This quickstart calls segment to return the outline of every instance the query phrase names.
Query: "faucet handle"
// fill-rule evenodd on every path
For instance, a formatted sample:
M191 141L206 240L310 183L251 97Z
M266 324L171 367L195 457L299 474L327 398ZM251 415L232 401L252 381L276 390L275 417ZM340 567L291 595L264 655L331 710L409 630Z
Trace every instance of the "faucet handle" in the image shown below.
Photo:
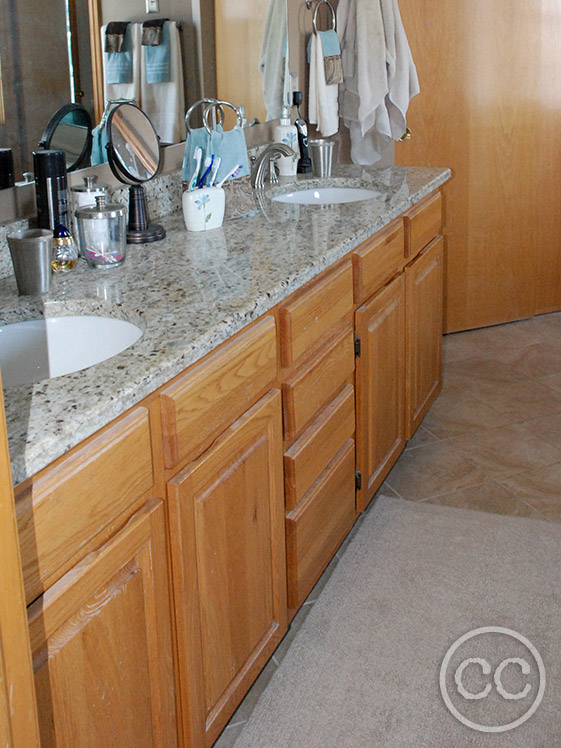
M278 159L280 158L280 154L270 155L269 162L269 178L270 184L278 184L279 180L278 179L278 172L277 174L278 166Z

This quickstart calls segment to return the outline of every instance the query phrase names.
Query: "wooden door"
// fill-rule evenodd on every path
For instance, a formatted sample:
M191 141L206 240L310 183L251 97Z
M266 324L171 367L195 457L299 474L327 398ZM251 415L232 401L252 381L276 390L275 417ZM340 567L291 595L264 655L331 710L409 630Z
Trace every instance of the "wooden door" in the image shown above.
M194 746L211 745L280 641L287 628L281 406L280 392L274 389L230 427L202 457L189 465L171 481L168 488L175 597L176 601L182 706L187 743Z
M446 332L522 318L561 307L561 121L561 5L553 0L400 0L400 9L419 74L421 94L412 101L407 120L414 136L409 142L396 144L396 164L450 166L455 178L444 188L446 228Z
M170 604L167 577L167 558L163 503L153 499L133 516L121 531L103 547L88 556L29 607L29 624L34 666L42 748L109 748L172 748L177 742Z
M39 748L39 736L25 603L10 464L5 419L4 404L0 382L0 617L0 745L7 748Z
M443 315L443 237L437 237L406 269L406 426L406 438L410 439L418 427L440 390L441 386Z
M361 488L357 492L357 510L363 512L404 448L405 438L405 274L401 275L382 289L356 311L356 332L360 339L360 355L357 359L356 367L357 447L357 463L361 476Z

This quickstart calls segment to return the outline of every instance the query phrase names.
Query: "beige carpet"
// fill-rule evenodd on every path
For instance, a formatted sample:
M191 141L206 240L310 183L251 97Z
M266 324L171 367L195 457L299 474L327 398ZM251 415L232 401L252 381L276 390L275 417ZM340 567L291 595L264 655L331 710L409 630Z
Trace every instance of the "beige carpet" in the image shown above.
M553 748L561 746L561 525L536 520L507 517L382 497L365 518L235 744L235 748L458 748L497 746L501 748ZM455 641L466 632L489 626L511 629L531 641L543 660L547 684L541 703L529 719L507 732L484 733L460 722L445 706L439 683L442 662ZM523 718L539 694L540 678L537 660L523 643L509 635L493 632L475 636L453 652L444 682L452 706L467 721L485 727L501 727ZM490 692L484 699L465 699L454 684L457 670L464 693ZM506 695L529 691L526 696L515 699L503 697L493 681L500 669L498 684ZM469 658L479 658L490 664L489 676L478 663L464 664ZM522 673L523 661L529 664L529 674ZM520 663L503 663L508 658L518 658Z

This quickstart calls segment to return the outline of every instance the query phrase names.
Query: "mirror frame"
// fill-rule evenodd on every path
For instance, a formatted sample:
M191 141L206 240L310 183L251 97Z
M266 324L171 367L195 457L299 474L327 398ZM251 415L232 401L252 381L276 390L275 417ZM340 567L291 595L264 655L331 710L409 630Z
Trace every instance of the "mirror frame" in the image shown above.
M85 107L79 104L66 104L58 109L51 118L47 124L42 135L41 139L38 144L38 148L47 150L51 148L51 140L56 131L57 127L61 124L66 116L72 112L76 111L85 115L87 130L87 134L86 141L82 150L75 160L69 166L67 160L67 172L72 172L82 167L89 159L91 155L92 143L92 123L90 114ZM64 150L62 147L57 149Z

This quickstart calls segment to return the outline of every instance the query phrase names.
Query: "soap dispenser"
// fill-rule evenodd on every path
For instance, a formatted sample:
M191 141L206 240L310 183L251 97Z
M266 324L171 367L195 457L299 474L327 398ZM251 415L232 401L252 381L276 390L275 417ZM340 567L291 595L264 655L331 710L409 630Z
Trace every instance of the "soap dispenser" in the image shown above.
M290 116L290 108L283 105L280 123L274 129L274 141L285 144L292 148L294 152L294 156L280 156L278 160L279 176L295 176L297 172L297 165L299 156L298 143L298 133L296 127L291 123Z

